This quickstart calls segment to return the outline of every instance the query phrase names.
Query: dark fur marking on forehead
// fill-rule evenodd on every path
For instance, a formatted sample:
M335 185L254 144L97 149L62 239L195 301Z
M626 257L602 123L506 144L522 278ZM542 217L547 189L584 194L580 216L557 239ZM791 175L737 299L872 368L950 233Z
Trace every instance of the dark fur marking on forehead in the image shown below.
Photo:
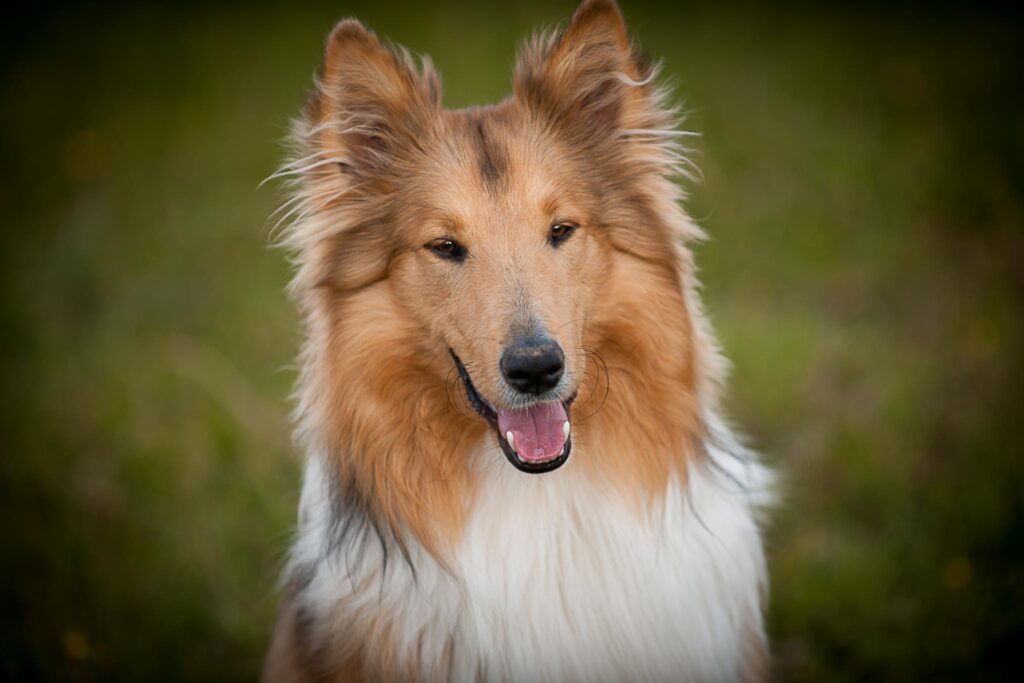
M474 123L474 127L478 149L479 166L481 175L488 186L494 186L501 180L506 170L506 163L499 150L490 143L485 132L483 120L478 118Z

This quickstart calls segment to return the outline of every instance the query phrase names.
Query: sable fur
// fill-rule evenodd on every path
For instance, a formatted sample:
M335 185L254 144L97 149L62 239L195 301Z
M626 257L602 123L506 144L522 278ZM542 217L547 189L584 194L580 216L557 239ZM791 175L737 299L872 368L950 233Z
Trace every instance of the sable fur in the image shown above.
M566 352L566 390L579 392L572 410L572 475L554 471L547 482L521 485L548 488L563 480L580 507L591 504L590 490L631 511L639 525L686 488L695 467L713 467L708 454L723 366L697 298L694 268L686 243L702 235L678 206L682 194L672 178L687 170L666 93L654 84L656 68L631 45L619 9L608 0L585 1L564 31L536 36L522 48L515 70L512 97L497 105L456 111L442 109L440 79L430 64L382 42L355 20L341 21L328 39L322 72L294 134L297 156L280 174L294 178L293 220L283 237L298 266L291 288L306 320L297 417L299 439L311 457L306 484L317 488L302 509L331 531L297 550L288 572L288 596L266 671L267 680L343 678L342 671L377 680L446 680L467 660L462 641L410 646L407 620L363 606L363 592L401 590L394 576L408 570L408 590L415 591L417 566L457 573L470 527L480 522L493 477L480 469L495 436L485 421L468 409L448 352L455 349L487 401L514 404L497 371L497 359L513 328L542 323ZM765 645L759 607L741 610L749 621L737 671L756 679ZM345 562L352 593L326 611L309 600L323 592L330 562ZM423 249L432 239L451 236L470 246L473 260L453 270ZM543 240L554 220L573 220L581 227L556 253ZM757 531L747 543L755 592L764 588ZM746 502L728 508L727 520L761 504ZM762 487L768 479L759 470L743 483ZM738 446L727 454L757 463ZM507 678L487 668L477 677ZM719 481L710 469L700 481Z

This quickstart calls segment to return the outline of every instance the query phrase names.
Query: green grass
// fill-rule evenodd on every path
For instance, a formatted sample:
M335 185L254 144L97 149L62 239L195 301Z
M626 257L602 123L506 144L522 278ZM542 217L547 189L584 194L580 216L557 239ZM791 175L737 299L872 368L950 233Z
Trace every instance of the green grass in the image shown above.
M282 199L277 187L256 188L280 160L282 139L317 64L324 35L337 17L356 13L390 38L433 56L444 76L449 107L496 100L507 91L516 41L529 30L567 17L573 4L504 6L407 3L395 5L146 9L51 9L0 28L7 53L0 66L0 216L3 222L0 383L0 676L6 680L252 680L274 613L276 575L291 533L298 488L298 459L290 445L287 413L298 337L296 316L282 292L289 272L282 254L268 248L269 215ZM785 497L769 535L773 588L769 623L781 678L789 680L995 679L1007 676L1024 639L1024 355L1024 105L1019 21L951 6L929 11L660 6L627 2L625 14L648 51L663 58L697 130L703 182L691 188L690 209L712 237L698 249L708 307L733 365L729 412L786 477Z

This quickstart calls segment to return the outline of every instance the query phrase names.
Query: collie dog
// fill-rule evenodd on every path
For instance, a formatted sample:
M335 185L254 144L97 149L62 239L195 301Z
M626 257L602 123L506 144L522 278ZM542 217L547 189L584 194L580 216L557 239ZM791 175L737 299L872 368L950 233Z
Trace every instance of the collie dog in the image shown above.
M687 165L666 91L655 86L655 68L631 43L620 12L611 0L585 0L564 30L528 40L517 58L511 96L494 106L444 110L440 80L429 62L383 42L356 20L343 20L329 37L321 72L294 135L298 155L281 173L293 175L296 219L284 235L298 267L291 288L305 319L296 431L306 454L297 535L285 573L283 601L264 671L265 681L729 681L762 679L768 662L762 615L767 576L758 525L771 497L771 474L734 437L720 416L718 394L725 367L702 309L689 244L702 234L681 209L677 179Z

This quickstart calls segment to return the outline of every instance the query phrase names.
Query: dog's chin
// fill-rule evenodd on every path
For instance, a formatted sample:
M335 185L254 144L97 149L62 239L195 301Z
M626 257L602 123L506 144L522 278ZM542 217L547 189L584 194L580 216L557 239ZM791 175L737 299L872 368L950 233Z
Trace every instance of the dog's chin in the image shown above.
M568 460L572 447L572 436L569 430L569 408L576 395L569 396L568 400L540 402L524 407L522 411L533 411L554 414L564 421L564 425L557 425L562 431L561 449L548 448L549 453L542 447L537 447L531 455L520 455L512 431L502 433L500 412L486 400L477 390L464 365L454 351L449 350L466 390L468 400L476 412L492 426L500 449L508 461L519 471L530 474L540 474L554 471L562 466ZM528 448L527 444L519 443L518 448ZM507 416L511 411L503 411Z

